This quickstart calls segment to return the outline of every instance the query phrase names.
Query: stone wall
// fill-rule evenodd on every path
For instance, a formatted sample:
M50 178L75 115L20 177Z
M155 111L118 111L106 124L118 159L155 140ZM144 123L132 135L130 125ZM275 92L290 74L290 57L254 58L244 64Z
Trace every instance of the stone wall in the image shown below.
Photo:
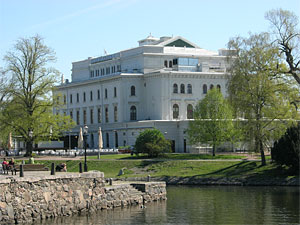
M104 175L102 172L89 172L80 174L69 174L52 176L23 178L15 177L0 180L0 224L6 224L30 222L37 220L70 215L81 212L118 207L122 207L135 204L141 204L162 199L166 199L166 188L165 183L159 182L139 183L138 185L145 191L140 191L133 186L136 184L123 183L115 184L111 186L105 186Z

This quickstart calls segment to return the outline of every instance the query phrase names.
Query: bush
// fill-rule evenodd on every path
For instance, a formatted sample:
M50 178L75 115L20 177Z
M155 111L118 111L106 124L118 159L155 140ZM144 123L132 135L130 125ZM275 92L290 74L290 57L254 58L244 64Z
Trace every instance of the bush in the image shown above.
M285 165L290 167L297 172L299 172L300 152L300 124L299 122L298 126L294 126L287 129L286 133L280 139L274 143L274 147L271 150L271 152L272 160L281 165Z
M144 131L137 137L135 145L135 149L137 154L142 153L148 154L149 157L157 157L162 154L171 151L171 145L169 141L165 139L163 135L159 130L155 129L148 129Z

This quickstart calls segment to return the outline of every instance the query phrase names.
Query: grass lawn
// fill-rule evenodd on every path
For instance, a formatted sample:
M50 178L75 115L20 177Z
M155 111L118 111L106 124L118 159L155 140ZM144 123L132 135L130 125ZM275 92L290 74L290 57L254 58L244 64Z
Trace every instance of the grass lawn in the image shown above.
M121 178L130 177L145 177L149 174L153 177L169 176L184 177L212 177L216 178L223 177L227 177L238 178L254 176L261 177L287 177L291 175L287 169L277 167L277 165L269 163L265 166L261 167L260 162L250 161L198 161L176 160L170 160L156 161L135 159L137 160L92 160L88 161L88 170L96 170L104 172L106 178L113 177L118 177L119 169L125 168L125 174L119 177ZM52 162L58 164L63 162L67 162L67 168L69 172L78 172L78 168L79 161L75 160L63 161L54 161L36 160L36 163L44 164L50 168Z

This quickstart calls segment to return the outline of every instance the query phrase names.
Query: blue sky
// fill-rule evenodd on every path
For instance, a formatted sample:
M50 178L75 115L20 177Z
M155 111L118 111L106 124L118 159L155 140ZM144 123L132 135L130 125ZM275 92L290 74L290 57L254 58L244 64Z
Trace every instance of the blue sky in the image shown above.
M28 37L38 34L44 38L46 44L56 52L57 61L53 66L63 73L66 78L70 78L72 62L85 59L91 57L104 55L104 48L109 54L137 46L137 41L143 39L151 33L154 37L167 36L182 36L203 48L211 50L217 50L225 47L229 39L238 35L247 36L249 32L260 32L269 30L269 24L264 18L265 12L271 9L283 8L292 11L300 17L300 0L294 0L174 0L0 0L0 68L4 63L2 59L6 52L11 49L16 40L21 37Z

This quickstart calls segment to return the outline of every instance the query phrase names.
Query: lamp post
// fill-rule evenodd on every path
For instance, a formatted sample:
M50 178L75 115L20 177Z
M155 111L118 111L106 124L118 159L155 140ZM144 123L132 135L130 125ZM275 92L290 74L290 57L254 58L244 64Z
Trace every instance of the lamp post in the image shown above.
M88 171L87 162L87 151L86 153L87 147L87 139L86 141L88 131L88 127L89 126L85 125L83 131L84 147L85 150L84 155L85 153L84 157L85 155L84 168L84 172L87 172Z

